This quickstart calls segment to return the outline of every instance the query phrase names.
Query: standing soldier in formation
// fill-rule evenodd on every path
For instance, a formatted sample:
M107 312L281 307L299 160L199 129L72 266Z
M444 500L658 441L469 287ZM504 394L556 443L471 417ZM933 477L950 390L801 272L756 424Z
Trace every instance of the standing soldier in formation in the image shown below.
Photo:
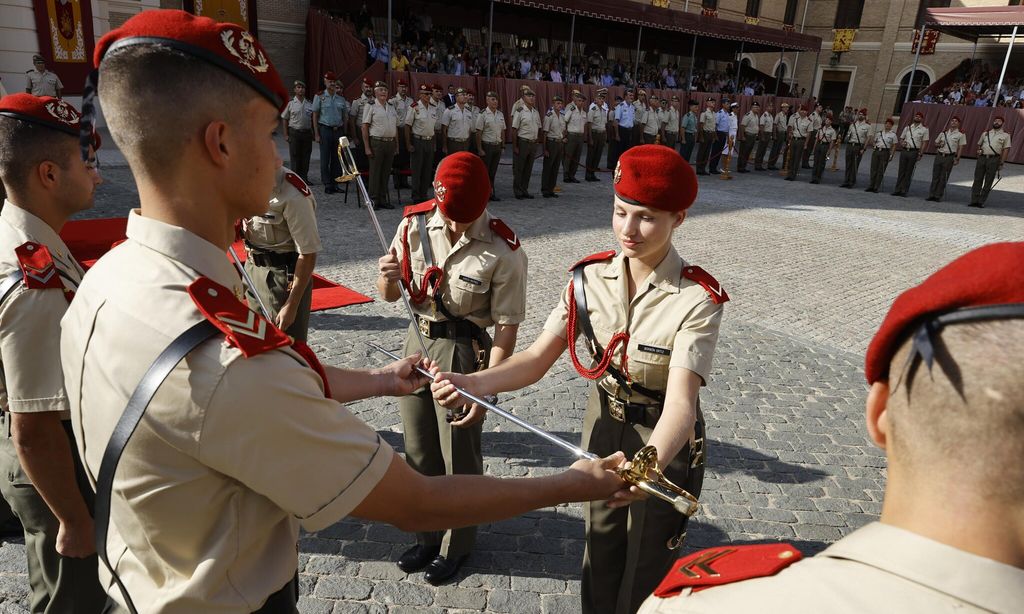
M804 149L811 144L810 135L813 122L807 115L807 110L806 106L801 106L797 114L792 116L789 121L787 138L788 146L788 173L784 180L794 181L800 168Z
M596 175L597 170L599 169L602 151L606 143L609 108L606 102L607 88L599 88L596 93L596 100L591 103L588 109L585 128L587 145L586 168L585 180L593 182L599 181Z
M470 133L473 125L473 115L466 105L467 98L465 89L460 87L456 91L456 104L446 109L443 113L441 122L444 145L443 151L444 155L468 150Z
M789 111L790 107L789 103L783 102L780 106L780 110L774 117L774 128L772 146L767 168L769 170L777 170L777 163L780 155L785 155L783 152L786 147L790 120Z
M996 174L1001 170L1011 147L1010 135L1003 131L1004 118L1000 115L993 117L992 129L983 133L978 142L978 155L972 188L972 194L969 206L982 208L993 186Z
M837 141L841 143L846 139L847 132L849 128L854 122L858 114L854 112L852 106L846 105L841 113L839 117L839 122L837 130ZM864 111L866 116L866 108Z
M523 105L513 116L512 123L513 137L513 189L516 199L531 199L535 197L529 193L529 185L537 152L536 145L541 127L541 119L539 113L535 107L535 94L530 88L523 93Z
M866 121L867 109L862 107L857 113L856 122L849 125L846 132L845 171L844 183L838 187L844 188L853 188L856 183L860 163L869 143L870 124Z
M925 148L929 139L929 132L927 127L923 125L924 114L916 111L912 123L905 127L901 135L899 144L902 148L900 156L898 177L895 190L891 195L905 197L910 189L914 170L918 161L923 157Z
M429 353L443 370L468 373L495 367L514 352L519 326L526 316L527 259L513 230L486 211L490 188L482 160L468 152L457 152L444 159L437 169L434 200L406 208L388 254L379 260L378 294L388 303L400 299L400 283L408 290L415 315L406 335L405 350L410 353L417 351L421 334ZM436 405L426 385L399 400L408 465L425 476L483 473L481 446L482 412L448 410ZM470 526L453 530L417 533L417 544L403 554L397 565L408 574L426 567L425 580L437 586L455 575L475 544L476 527ZM493 339L486 331L494 326Z
M526 92L531 91L531 88L527 85L521 85L519 89L520 97L513 103L510 115L513 119L515 114L525 106L526 102L525 100L526 96Z
M475 105L475 93L471 90L467 90L466 94L467 98L466 107L469 111L471 116L471 120L470 131L471 137L475 135L476 127L476 119L480 112L480 108Z
M623 103L623 97L615 95L615 106L611 108L609 114L607 151L606 168L609 172L613 170L619 155L619 137L616 120L616 112Z
M933 165L930 189L927 201L940 202L944 194L948 180L954 166L959 164L963 148L966 143L966 136L959 129L961 122L959 116L953 116L949 122L949 128L940 133L936 139L937 149Z
M435 115L435 148L434 157L432 165L432 171L435 170L440 161L444 156L445 139L442 129L442 121L444 113L447 109L444 99L443 91L440 85L436 83L432 85L432 96L433 108Z
M289 166L302 178L303 182L308 183L308 172L313 142L312 121L313 105L305 96L306 88L304 81L296 80L293 86L294 95L281 114L283 136L289 147ZM342 118L347 119L347 108L342 114Z
M772 105L768 103L758 119L759 127L759 132L757 148L755 154L755 171L761 171L765 170L764 162L769 146L773 142L774 126L773 109Z
M69 217L92 206L96 186L101 182L95 159L96 138L84 163L79 150L80 114L67 101L19 92L0 99L0 179L9 190L0 217L0 309L0 491L23 526L30 593L28 603L31 612L59 614L72 612L101 613L107 598L97 577L98 565L94 534L93 509L94 494L81 465L71 425L71 407L65 386L60 355L60 323L85 274L58 234Z
M375 98L374 91L374 83L368 78L364 78L361 84L361 95L352 101L350 110L351 128L349 132L351 144L358 169L363 170L369 167L368 159L365 153L365 148L369 146L364 139L362 128L365 107L374 103ZM338 91L340 96L340 88Z
M760 104L755 101L748 112L744 115L740 123L740 129L737 137L740 142L738 154L737 173L748 173L747 164L761 133L760 118ZM757 161L755 161L755 168L761 164Z
M697 139L699 146L696 171L697 175L708 175L709 171L710 157L716 138L716 114L714 109L715 101L711 96L706 99L706 109L700 114L699 121Z
M37 96L45 96L54 97L59 99L62 95L63 85L58 75L47 69L44 58L40 55L36 54L33 58L34 69L27 71L27 80L25 92Z
M567 123L563 111L563 101L561 96L555 95L553 99L553 108L548 111L543 121L541 140L541 145L543 152L543 167L541 185L541 193L544 198L559 198L555 191L557 180L563 157Z
M397 93L388 103L394 107L400 126L404 126L408 111L414 100L408 94L408 83L403 79L399 79L397 83ZM400 171L411 170L410 156L406 147L399 147L398 153L394 158L392 173L394 177L394 185L396 189L407 189L411 188L406 176Z
M693 152L698 139L698 121L699 103L694 97L688 100L688 111L681 119L681 135L683 139L680 153L684 160L689 164L691 163Z
M678 95L673 95L670 104L667 99L662 99L664 110L664 144L675 151L677 151L676 147L679 142L680 129L681 125L680 110L680 103Z
M822 126L824 114L821 103L817 103L812 112L807 116L811 121L811 127L808 135L809 137L808 143L816 143L816 133ZM803 169L811 169L809 158L813 152L814 147L806 147L804 150L801 164Z
M316 202L307 186L298 175L280 166L266 213L242 220L242 232L247 255L245 267L255 287L248 288L250 295L257 294L249 299L251 305L263 305L276 326L293 338L305 342L308 337L308 326L313 286L312 279L318 253L322 249L316 221Z
M328 72L325 77L325 90L315 98L312 107L312 124L314 140L319 144L320 154L320 174L325 193L332 194L338 191L335 180L341 173L341 167L338 155L339 138L345 134L345 126L350 114L349 102L340 93L333 72Z
M878 194L888 165L895 155L898 138L893 130L894 120L889 116L884 123L884 127L876 133L873 141L869 185L864 191Z
M719 109L715 114L715 139L710 153L709 164L709 173L715 175L721 174L719 168L721 162L723 149L728 145L728 138L731 125L731 117L732 111L730 101L723 97Z
M498 108L498 93L490 90L486 95L487 107L477 115L475 129L478 154L482 157L486 167L491 187L489 200L494 202L502 200L495 194L495 181L496 173L504 147L507 126L504 115Z
M644 112L644 123L642 129L642 139L643 144L655 144L660 136L663 143L664 141L662 126L663 122L663 116L659 99L655 96L650 97L650 104Z
M644 136L646 125L648 121L649 107L647 91L643 89L639 89L636 94L636 98L632 103L634 111L634 119L630 142L631 146L644 143Z
M814 164L810 183L815 184L819 184L828 158L828 153L838 138L838 133L832 126L832 116L825 116L823 126L817 131L816 138Z
M388 104L388 88L384 82L377 81L373 91L376 98L373 103L364 107L362 127L365 154L369 159L369 194L378 208L389 209L393 208L389 201L388 179L392 166L393 158L398 151L397 128L398 117L393 106Z
M612 124L615 143L614 150L614 160L610 159L608 168L612 169L616 166L618 158L634 144L633 137L636 115L636 109L633 98L634 94L632 90L627 90L625 100L618 104L615 109Z
M573 90L572 95L573 101L566 106L564 112L564 117L567 127L567 139L564 154L564 173L563 182L568 183L578 183L579 181L576 177L583 145L586 135L587 113L584 94L577 90Z
M431 97L431 87L427 84L421 84L418 91L419 99L411 105L404 119L406 151L410 154L410 161L412 181L411 191L413 202L421 202L427 199L433 177L433 167L436 113Z

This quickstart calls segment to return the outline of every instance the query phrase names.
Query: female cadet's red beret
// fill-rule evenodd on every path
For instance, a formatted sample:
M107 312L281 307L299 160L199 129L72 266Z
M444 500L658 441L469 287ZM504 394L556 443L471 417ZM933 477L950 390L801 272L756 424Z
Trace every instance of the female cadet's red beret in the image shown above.
M650 144L631 148L620 157L614 173L613 182L616 196L627 203L672 212L684 211L690 207L696 199L698 188L696 175L692 167L670 148L660 145Z
M878 331L868 347L865 364L865 374L869 384L888 379L891 360L898 348L923 322L947 313L967 308L997 305L1024 304L1024 242L990 244L971 251L940 269L918 285L902 293L894 302Z
M435 200L444 216L457 223L471 223L481 216L485 209L490 196L491 186L486 167L480 157L467 152L458 152L444 158L438 166L433 184Z

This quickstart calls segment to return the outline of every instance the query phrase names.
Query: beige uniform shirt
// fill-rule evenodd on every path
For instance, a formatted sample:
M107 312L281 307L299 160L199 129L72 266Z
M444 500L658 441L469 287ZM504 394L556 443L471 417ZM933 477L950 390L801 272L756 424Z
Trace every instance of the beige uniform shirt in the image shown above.
M956 154L960 146L966 144L966 135L962 133L959 129L952 129L940 132L936 139L937 149L938 153L947 154Z
M765 111L760 116L758 121L764 137L767 138L771 137L773 132L775 121L769 112Z
M816 140L821 143L832 144L836 139L838 135L834 127L830 126L824 126L816 132Z
M369 125L369 137L386 138L394 138L397 134L397 129L398 117L394 107L388 104L383 104L375 100L372 104L368 104L364 107L362 124Z
M524 105L518 112L514 114L512 122L512 127L518 131L518 137L528 140L537 140L541 126L541 118L536 108L530 108Z
M678 134L680 130L680 115L678 110L673 107L670 107L664 111L664 129L666 132Z
M886 150L891 149L897 140L897 136L895 132L891 130L888 131L880 130L875 135L873 148L878 149L884 149Z
M0 282L20 268L15 250L29 240L47 247L56 267L71 279L59 278L65 289L27 289L22 281L0 306L0 410L18 413L59 412L61 420L70 419L68 398L65 391L60 359L60 319L68 308L68 292L76 291L84 273L56 232L38 217L6 200L0 218Z
M433 138L435 134L436 113L432 105L424 105L421 101L417 101L412 104L407 112L405 119L405 125L411 127L412 134L426 139Z
M634 299L628 302L628 275L625 271L624 256L620 253L612 259L587 265L583 273L588 311L597 341L605 348L614 333L627 332L630 337L627 348L628 372L634 381L654 391L666 391L669 369L676 367L686 368L700 376L705 383L709 378L723 310L721 305L716 305L702 286L681 276L682 267L688 266L672 248L650 276L638 286ZM567 340L568 287L547 320L543 329ZM618 386L610 375L600 382L610 392ZM615 352L611 363L621 370L621 352ZM643 402L643 395L635 393L632 400Z
M637 100L633 102L635 112L634 115L634 126L645 124L649 121L648 116L651 108Z
M993 129L983 133L979 140L979 146L983 155L1000 155L1003 150L1011 148L1011 140L1009 134L1001 129L997 131Z
M446 110L446 108L442 101L432 101L432 108L435 115L435 122L434 126L436 135L440 136L442 129L442 125L441 121Z
M663 111L660 109L648 108L646 112L646 117L644 124L643 133L649 135L657 135L660 131L663 125L664 119Z
M575 102L571 102L565 108L563 113L567 126L568 133L582 135L584 132L587 121L587 114L582 107L578 107Z
M400 124L404 124L409 109L415 101L413 98L407 95L403 97L397 94L388 101L390 105L394 107Z
M900 138L901 143L904 149L920 149L929 138L929 130L922 123L916 126L913 124L906 126L902 132Z
M56 97L58 88L63 89L64 87L59 77L53 72L48 70L41 72L34 70L27 71L27 84L31 94L37 96L47 96Z
M847 143L851 143L856 145L863 146L869 142L869 134L871 126L868 122L862 122L858 121L849 126L847 137Z
M289 130L311 130L312 107L312 103L305 99L300 99L292 97L281 114L281 118L286 121Z
M1024 570L965 552L902 529L876 522L862 528L834 544L816 556L799 561L774 575L710 588L693 593L686 587L680 595L664 599L652 596L640 607L639 614L735 614L757 612L825 613L834 614L894 613L909 614L1019 612L1024 601Z
M376 100L371 96L369 97L362 95L352 101L350 108L350 116L354 118L357 124L361 125L365 107Z
M546 134L547 141L563 141L566 136L566 119L564 115L552 109L545 116L543 122L543 130Z
M741 120L741 127L746 136L752 136L757 134L759 130L759 125L760 125L758 116L751 111L748 111Z
M481 138L482 142L496 144L503 144L507 126L505 120L503 113L497 109L492 112L489 108L485 108L477 116L475 125L476 131L481 133Z
M263 599L295 577L299 526L311 532L326 528L350 513L380 481L394 457L390 446L338 402L324 397L321 380L291 348L282 348L247 358L220 337L195 348L161 385L122 456L114 482L109 541L110 558L136 604L144 605L148 614L216 612L247 613L259 608ZM185 288L202 274L240 295L239 277L222 250L182 228L130 214L126 240L94 265L62 322L61 352L76 441L90 480L95 484L107 440L135 387L159 353L184 331L203 318ZM110 586L110 575L100 566L100 584Z
M813 121L808 117L800 117L799 115L795 115L790 118L790 127L792 127L792 136L795 138L806 138L812 129Z
M524 322L526 307L527 257L522 247L512 251L506 240L490 229L491 214L486 212L472 224L453 246L439 209L433 212L424 215L434 264L444 270L442 302L452 315L469 320L481 327L488 327L495 324L514 325ZM417 215L403 218L390 247L401 257L410 257L414 285L418 290L427 267L421 244L422 228ZM428 297L427 301L412 307L418 314L434 321L445 320L443 314L435 312L433 301ZM405 255L402 239L405 226L409 226L408 241L410 254Z
M812 121L812 125L811 130L814 131L820 130L823 124L823 120L820 114L815 111L810 112L807 117Z
M590 104L587 114L587 122L590 124L592 132L598 132L602 133L606 132L609 112L609 108L607 104L598 105L596 102Z
M468 138L473 120L472 114L468 107L460 107L456 105L444 111L441 124L447 127L447 137L452 139L463 140Z
M775 115L775 119L774 121L776 130L780 135L784 135L786 131L788 125L791 120L788 118L786 113L780 111Z
M278 181L270 198L267 213L243 221L245 242L259 249L281 253L296 252L300 254L317 254L322 248L317 227L316 212L316 202L311 193L307 196L286 179L287 174L295 174L283 167L278 171Z
M701 130L714 132L716 129L716 112L706 109L700 114L699 121Z

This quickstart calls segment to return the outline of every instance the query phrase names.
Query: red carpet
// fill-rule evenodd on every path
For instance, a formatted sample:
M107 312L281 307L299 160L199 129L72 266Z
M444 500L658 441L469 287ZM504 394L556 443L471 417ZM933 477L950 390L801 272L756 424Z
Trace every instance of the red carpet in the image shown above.
M116 243L125 239L127 218L102 218L96 219L69 221L62 230L60 235L77 260L87 269L91 266ZM319 311L370 302L373 299L314 273L313 280L312 311ZM241 241L232 246L243 262L246 257Z

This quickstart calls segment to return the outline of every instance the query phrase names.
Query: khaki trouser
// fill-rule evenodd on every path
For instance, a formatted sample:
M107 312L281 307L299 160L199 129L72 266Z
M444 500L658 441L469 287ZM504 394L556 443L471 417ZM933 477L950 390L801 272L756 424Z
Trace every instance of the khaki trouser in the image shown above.
M275 319L287 300L290 293L288 289L290 278L294 273L294 268L286 265L262 266L255 265L250 258L245 263L245 268L254 285L253 289L246 289L249 296L248 302L255 310L259 311L259 304L252 292L258 293L268 311L271 319ZM313 282L311 278L301 299L295 319L285 332L292 337L303 342L307 341Z
M769 132L764 132L758 137L757 146L754 158L755 168L757 170L762 170L764 166L765 155L768 150L769 146L773 141Z
M601 154L606 142L607 133L591 130L591 144L587 147L586 166L586 177L595 178L600 165Z
M992 188L1001 160L1001 155L995 155L989 156L981 155L977 159L972 188L972 194L971 203L984 204Z
M369 194L374 203L379 205L388 202L389 197L388 186L388 178L390 174L395 153L396 139L385 140L375 137L370 137L370 144L373 155L369 161Z
M832 145L832 142L820 141L815 145L814 158L814 163L812 173L812 181L819 182L821 181L828 155L828 152Z
M857 176L862 155L862 146L857 144L849 143L846 145L845 158L845 174L844 183L852 187L856 184Z
M24 528L25 549L30 589L29 608L32 613L63 614L96 614L102 611L107 601L107 596L99 582L97 575L99 562L96 554L83 558L64 557L57 553L56 544L59 522L23 470L10 435L10 415L4 411L0 420L0 490ZM78 489L91 511L94 504L94 496L80 461L69 420L62 423L66 432L75 467Z
M426 201L430 192L433 178L433 162L435 146L434 139L423 139L413 135L412 142L414 150L411 155L412 189L412 197L414 202Z
M584 556L581 591L583 614L611 613L633 614L659 584L680 552L666 547L667 542L685 529L686 519L668 503L659 499L649 498L633 503L626 508L610 509L602 501L585 504L586 547ZM653 431L654 422L646 424L629 424L615 420L609 415L606 396L596 385L592 385L584 419L582 447L602 458L621 449L629 460L647 443ZM690 446L688 442L664 470L666 477L695 496L699 496L704 474L704 463L690 471ZM698 402L699 432L703 433L703 419Z
M887 166L891 157L889 149L885 148L881 149L875 147L872 152L869 185L869 189L876 191L880 190Z
M777 132L772 142L771 152L769 153L768 167L776 167L779 158L783 151L787 138L785 132Z
M529 195L529 183L533 168L534 161L536 157L536 141L529 140L518 137L517 142L518 152L513 159L513 187L514 195L518 197Z
M399 407L402 420L406 460L413 469L426 476L461 474L483 474L481 446L482 422L467 428L455 428L446 422L447 409L434 403L428 385L399 399ZM427 351L441 370L472 374L477 368L477 359L471 339L426 339ZM441 555L451 560L469 554L475 542L476 526L445 531L417 533L417 543L427 546L441 546ZM415 330L410 326L406 338L404 356L421 351Z
M469 146L469 139L464 139L456 140L458 139L447 138L447 155L468 150Z
M549 139L544 146L547 153L543 160L543 168L541 184L541 192L545 194L552 194L557 184L559 169L562 164L563 154L565 147L564 143L558 139Z
M708 173L708 165L712 148L716 138L716 132L704 130L701 134L702 141L699 143L697 161L697 172Z
M567 141L564 148L564 155L563 159L564 169L564 177L566 181L575 179L582 151L583 141L583 133L568 133L567 137Z
M905 149L900 152L898 177L895 189L895 193L906 194L910 188L915 167L918 161L918 155L919 151L915 149L910 150Z
M657 137L657 133L651 134L644 132L642 135L642 144L655 144Z
M494 143L482 142L482 146L484 151L483 160L488 170L488 174L492 188L491 191L493 196L495 189L495 181L496 173L504 147L503 143Z
M789 162L787 178L791 178L795 179L800 168L806 143L806 139L793 136L791 140L789 158Z
M951 172L954 165L954 154L935 154L932 172L932 177L929 194L929 198L942 199Z
M802 166L805 168L811 168L809 162L810 157L812 153L817 153L814 151L815 147L805 147L803 151L802 159ZM812 129L809 133L809 143L816 143L816 137L817 131Z
M737 170L746 170L748 162L758 137L756 134L744 134L744 138L739 144L739 159L737 165Z

